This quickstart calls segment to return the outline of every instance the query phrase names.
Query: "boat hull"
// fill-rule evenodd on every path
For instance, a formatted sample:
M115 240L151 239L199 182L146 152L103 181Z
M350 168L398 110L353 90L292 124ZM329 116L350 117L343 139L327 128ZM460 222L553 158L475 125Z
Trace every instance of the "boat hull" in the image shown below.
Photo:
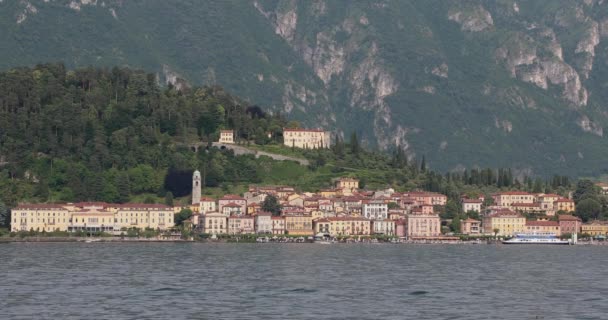
M568 245L571 243L567 241L555 241L551 242L533 241L529 241L525 242L521 241L510 241L506 240L508 241L502 241L503 244L514 245Z

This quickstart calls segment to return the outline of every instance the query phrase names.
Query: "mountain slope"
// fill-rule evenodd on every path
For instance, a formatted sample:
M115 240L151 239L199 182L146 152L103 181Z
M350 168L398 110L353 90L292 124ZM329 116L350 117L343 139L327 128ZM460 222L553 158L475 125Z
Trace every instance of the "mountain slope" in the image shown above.
M63 60L68 67L127 65L158 73L159 79L183 78L194 84L219 84L247 100L287 114L312 126L324 126L346 136L355 129L369 145L385 149L398 145L414 157L424 156L433 168L447 170L477 166L512 167L527 173L587 175L605 173L608 145L602 129L608 122L607 62L608 4L601 0L518 1L510 0L405 1L387 0L349 2L317 0L312 1L268 0L199 2L191 0L168 1L7 0L0 2L0 28L8 31L0 34L0 68Z

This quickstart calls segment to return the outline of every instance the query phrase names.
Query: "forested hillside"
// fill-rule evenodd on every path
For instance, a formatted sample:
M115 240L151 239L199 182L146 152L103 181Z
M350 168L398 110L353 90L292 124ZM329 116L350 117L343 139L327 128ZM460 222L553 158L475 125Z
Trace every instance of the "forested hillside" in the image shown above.
M62 64L48 64L30 68L13 69L0 75L0 167L4 174L0 178L0 194L3 200L11 204L35 198L39 201L98 200L124 202L132 195L149 193L164 196L166 191L177 192L176 196L183 196L189 193L190 172L206 163L209 170L206 184L217 187L221 181L259 181L256 171L250 172L246 160L229 161L218 151L205 152L206 145L200 141L216 141L219 127L234 128L240 138L261 143L268 142L267 132L279 133L287 123L280 115L266 115L259 107L245 105L218 87L177 91L174 87L159 87L154 75L122 68L106 69L80 69L68 72ZM166 177L173 173L177 178L182 171L186 172L186 186L166 184Z
M299 125L277 113L270 115L261 107L248 105L218 87L186 88L179 90L172 86L164 87L157 84L154 74L124 68L102 69L87 68L68 71L62 64L49 64L28 68L17 68L0 74L0 201L10 205L21 202L81 201L92 200L112 202L142 201L147 202L171 202L174 196L184 203L189 203L192 172L197 169L202 172L204 183L203 193L210 195L243 192L249 184L282 184L294 186L303 191L317 191L331 186L332 179L341 176L359 177L364 187L404 190L421 189L446 193L450 199L450 213L458 212L460 195L487 193L502 189L519 189L537 192L557 192L565 194L570 186L570 179L560 176L545 180L528 178L516 179L510 169L485 169L443 174L429 170L425 158L411 159L398 147L388 154L365 149L355 132L346 141L338 137L331 149L305 151L282 146L282 127ZM275 161L267 157L256 158L252 155L235 156L232 151L210 147L210 142L217 140L220 128L235 129L237 143L253 148L307 158L310 162L309 167L290 161Z
M429 167L443 171L494 166L513 168L518 175L551 175L592 176L607 173L608 144L603 130L608 124L606 81L608 70L608 2L601 0L371 0L367 1L287 0L164 1L72 0L6 0L0 2L0 68L4 70L41 63L62 62L70 69L91 66L126 66L152 73L162 82L169 81L180 87L220 85L250 104L264 105L267 111L280 112L308 126L321 126L345 137L356 130L364 145L390 151L396 145L413 158L427 157Z

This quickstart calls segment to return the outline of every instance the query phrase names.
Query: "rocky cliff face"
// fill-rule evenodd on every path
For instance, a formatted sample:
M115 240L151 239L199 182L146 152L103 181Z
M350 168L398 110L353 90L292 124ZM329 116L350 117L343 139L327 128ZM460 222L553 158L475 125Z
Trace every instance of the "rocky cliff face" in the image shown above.
M219 84L250 101L302 121L308 126L322 126L346 137L355 129L369 146L381 149L404 148L413 159L425 155L432 167L448 170L476 166L509 166L540 173L564 170L576 173L601 171L603 164L594 160L608 155L608 145L603 136L603 127L608 124L608 95L604 78L608 73L608 0L464 0L444 1L374 0L353 2L320 0L258 0L197 3L179 0L172 2L153 0L142 2L115 0L0 0L0 25L8 36L0 37L0 46L7 49L1 54L0 64L3 68L49 60L64 60L69 67L93 64L142 67L158 74L159 78L184 88L189 84Z

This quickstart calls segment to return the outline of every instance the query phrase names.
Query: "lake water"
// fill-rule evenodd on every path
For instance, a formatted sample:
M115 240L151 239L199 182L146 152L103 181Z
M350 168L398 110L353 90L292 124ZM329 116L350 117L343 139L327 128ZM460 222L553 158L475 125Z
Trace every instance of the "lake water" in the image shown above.
M0 245L0 319L362 319L608 319L607 291L608 287L608 247L590 246L411 245L365 244L216 244L194 243L17 243Z

